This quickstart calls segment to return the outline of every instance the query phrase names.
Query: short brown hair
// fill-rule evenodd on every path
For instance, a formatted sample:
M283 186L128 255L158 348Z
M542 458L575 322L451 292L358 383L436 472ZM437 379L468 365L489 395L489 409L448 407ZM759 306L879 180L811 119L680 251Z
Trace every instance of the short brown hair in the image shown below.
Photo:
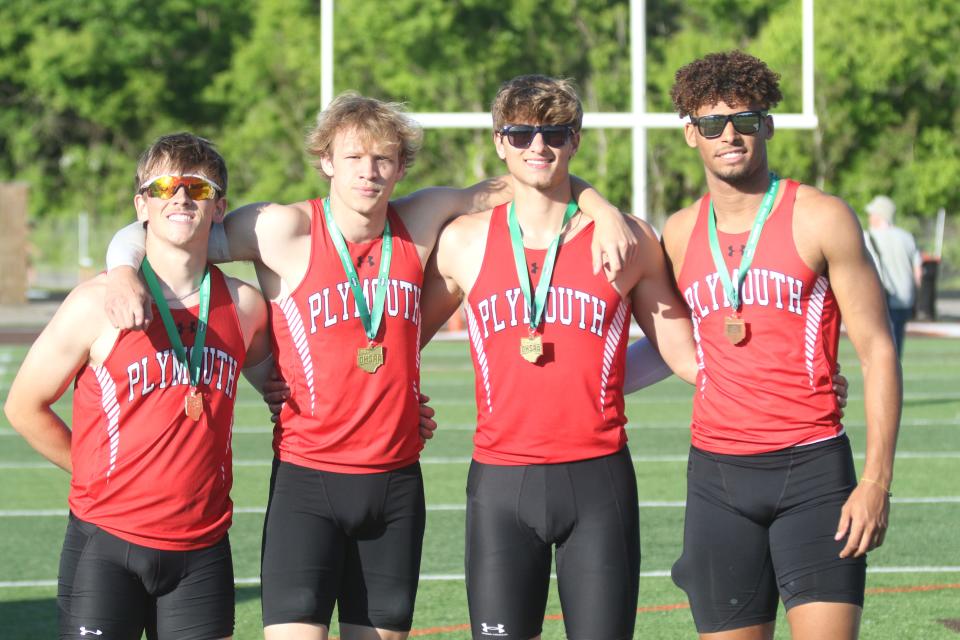
M676 72L674 85L671 91L671 97L675 108L682 117L689 116L705 105L714 105L721 101L731 105L751 105L767 110L779 103L782 97L779 87L780 75L771 70L764 62L739 50L709 54L684 66Z
M203 174L215 182L221 189L218 197L223 197L227 192L228 175L225 161L213 144L208 140L188 132L182 132L162 136L156 140L139 157L135 179L135 192L139 190L145 179L157 168L163 166L186 173L194 172Z
M531 124L570 125L574 131L580 131L582 124L583 108L572 80L541 75L521 75L502 84L493 102L491 108L493 119L494 131L500 131L505 125L518 123Z
M406 114L404 106L400 103L386 102L362 96L354 92L345 92L334 99L329 106L318 114L316 124L308 133L306 139L306 151L315 158L314 166L325 176L319 160L330 156L334 139L338 132L347 129L356 129L366 143L376 141L399 146L399 160L405 167L411 167L422 142L422 128Z

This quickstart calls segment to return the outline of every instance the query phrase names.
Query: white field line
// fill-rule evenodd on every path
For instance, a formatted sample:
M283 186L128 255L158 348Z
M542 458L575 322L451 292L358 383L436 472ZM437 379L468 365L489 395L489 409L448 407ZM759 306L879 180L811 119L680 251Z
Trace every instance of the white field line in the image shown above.
M68 509L13 509L11 510L0 510L0 518L31 517L67 517ZM929 497L903 498L895 497L891 500L892 504L900 505L923 504L960 504L960 496L942 496L938 497ZM426 505L427 512L463 512L467 507L462 503L439 503ZM681 508L685 507L685 501L641 501L637 503L640 508ZM234 507L234 515L263 515L266 509L265 507Z
M906 566L874 567L867 567L867 574L905 574L914 573L927 574L960 573L960 566ZM0 581L0 588L57 587L57 580L23 580L21 581ZM436 574L421 574L419 578L421 582L432 581L465 581L464 574L448 573L450 574L438 573ZM640 578L661 578L670 577L670 570L640 571ZM260 584L260 579L256 577L235 578L235 584L239 586L255 586ZM551 579L556 580L556 575L552 574Z

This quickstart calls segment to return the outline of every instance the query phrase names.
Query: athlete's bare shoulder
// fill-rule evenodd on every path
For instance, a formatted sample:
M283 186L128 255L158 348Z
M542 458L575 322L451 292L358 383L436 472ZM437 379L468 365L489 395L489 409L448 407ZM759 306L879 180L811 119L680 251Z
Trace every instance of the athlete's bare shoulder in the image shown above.
M700 198L694 202L669 216L665 223L663 231L663 245L675 275L679 273L683 263L685 252L695 226L700 207Z
M266 337L268 321L268 313L266 301L258 288L240 279L228 276L225 279L233 300L248 349L248 357L253 357L251 364L259 363L269 351L269 343Z
M438 271L443 277L455 281L462 291L469 292L478 275L484 256L489 226L493 210L488 210L473 215L458 217L447 224L441 231L436 250L436 263Z
M253 308L265 306L265 301L261 292L257 287L241 279L234 277L225 275L225 281L232 298L237 307L239 313L247 313Z
M269 226L275 226L279 232L290 237L309 235L313 209L310 201L302 201L289 204L271 203L264 203L261 213Z
M808 185L799 185L794 208L793 230L796 247L802 259L816 272L822 273L830 256L848 250L858 250L863 241L861 225L854 212L844 200Z
M658 236L652 225L646 221L634 216L625 216L625 220L628 226L641 241L645 239L651 239L658 240Z
M68 310L72 313L78 311L86 313L89 306L100 307L100 313L92 315L89 319L94 320L106 319L106 315L102 307L107 290L107 273L101 273L96 276L80 283L70 292L61 307L62 310Z
M444 226L440 235L440 243L448 247L465 247L480 243L485 243L487 232L493 212L493 209L467 216L461 216L454 219Z
M105 302L107 290L107 277L104 272L95 277L81 283L71 291L58 310L45 331L57 333L59 338L75 347L89 350L91 358L94 362L101 362L117 337L118 332L112 325L106 313Z
M801 215L804 219L816 224L826 223L838 216L846 216L852 214L852 210L844 200L837 196L829 194L815 187L801 183L797 190L795 205L795 212ZM829 233L829 227L822 230Z

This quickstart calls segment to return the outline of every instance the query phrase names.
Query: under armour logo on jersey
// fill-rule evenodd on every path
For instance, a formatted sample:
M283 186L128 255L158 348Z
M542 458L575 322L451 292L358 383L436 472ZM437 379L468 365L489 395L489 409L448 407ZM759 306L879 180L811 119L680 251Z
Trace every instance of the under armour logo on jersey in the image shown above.
M486 623L481 623L481 634L489 636L504 636L508 635L505 630L505 625L503 624L490 625Z
M530 267L530 270L532 274L536 274L539 269L538 264L537 262L533 262Z
M196 334L197 330L197 323L195 320L190 322L189 327L190 332ZM183 334L186 328L184 324L181 322L176 324L178 333Z
M364 262L371 267L375 265L374 259L372 255L362 256L358 257L357 262L357 267L359 268L363 266Z
M89 630L82 626L80 628L80 635L83 636L88 634L98 636L102 635L102 631L98 629L96 630Z
M728 251L727 255L731 257L734 255L734 245L730 244L732 245L728 245ZM741 257L744 253L745 249L745 245L741 244L739 250Z

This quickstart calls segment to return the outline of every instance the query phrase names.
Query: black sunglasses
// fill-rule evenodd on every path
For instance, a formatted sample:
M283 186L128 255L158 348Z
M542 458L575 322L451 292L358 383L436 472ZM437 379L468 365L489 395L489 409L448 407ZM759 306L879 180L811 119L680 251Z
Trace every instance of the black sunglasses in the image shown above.
M506 136L513 147L520 149L526 149L530 147L537 133L541 133L544 144L554 148L559 148L565 145L573 132L571 125L542 125L538 126L528 125L506 125L500 130L500 134Z
M739 133L745 135L755 134L759 131L762 120L767 115L767 111L745 111L726 115L715 114L698 117L690 116L691 123L697 126L699 133L705 138L710 139L718 137L723 133L728 122L732 122L735 130Z

